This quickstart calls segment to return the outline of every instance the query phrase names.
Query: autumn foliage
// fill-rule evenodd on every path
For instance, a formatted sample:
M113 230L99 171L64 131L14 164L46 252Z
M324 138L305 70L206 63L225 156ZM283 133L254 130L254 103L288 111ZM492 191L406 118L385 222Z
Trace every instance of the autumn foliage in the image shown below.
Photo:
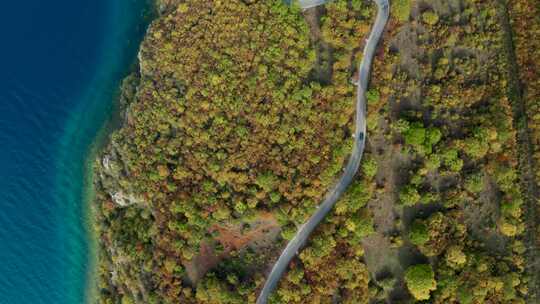
M96 163L97 212L100 243L100 303L254 303L270 267L285 244L312 213L340 173L351 149L356 87L352 83L376 9L370 1L331 1L324 8L305 12L277 1L167 1L163 12L151 25L139 52L139 71L125 80L121 99L125 106L123 126L112 134L110 142ZM430 303L523 303L527 295L523 207L514 118L508 92L507 57L497 1L465 1L460 5L398 1L375 60L368 98L368 128L367 147L360 172L348 190L291 265L270 303L368 303L374 301L426 300ZM259 239L248 236L269 234L256 223L278 223L278 235ZM194 279L194 261L201 261L198 270L207 267L200 278Z

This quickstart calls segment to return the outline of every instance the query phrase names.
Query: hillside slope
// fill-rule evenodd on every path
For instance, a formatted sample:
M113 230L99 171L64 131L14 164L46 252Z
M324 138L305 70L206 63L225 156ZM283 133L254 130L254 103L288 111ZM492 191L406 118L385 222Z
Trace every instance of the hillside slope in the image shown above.
M254 303L268 272L284 245L315 209L338 175L351 150L355 95L355 70L376 9L371 2L338 0L304 12L277 1L162 1L161 14L152 24L139 53L139 72L127 78L123 86L124 121L96 162L97 215L100 240L100 303ZM362 303L391 301L395 303L429 299L429 303L524 303L528 296L526 214L518 153L518 135L509 87L512 82L504 25L499 1L439 0L417 2L393 1L391 19L376 57L368 99L368 132L366 154L354 183L291 266L273 299L275 303Z

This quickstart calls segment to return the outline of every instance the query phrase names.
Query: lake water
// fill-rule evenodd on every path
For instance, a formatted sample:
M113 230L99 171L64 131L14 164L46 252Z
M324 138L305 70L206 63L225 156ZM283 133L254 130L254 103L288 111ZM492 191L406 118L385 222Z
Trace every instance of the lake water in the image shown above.
M89 279L92 267L92 242L89 236L85 178L87 156L99 130L110 117L120 79L126 75L136 56L137 49L145 30L149 5L147 0L26 0L22 1L3 1L0 11L0 172L0 304L82 304L87 300Z

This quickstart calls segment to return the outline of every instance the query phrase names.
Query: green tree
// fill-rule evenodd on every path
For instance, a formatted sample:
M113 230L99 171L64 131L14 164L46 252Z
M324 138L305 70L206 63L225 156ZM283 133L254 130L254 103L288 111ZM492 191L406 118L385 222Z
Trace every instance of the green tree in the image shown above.
M439 17L435 12L431 11L427 11L422 14L422 20L426 23L433 26L437 24L439 20Z
M401 190L399 196L400 201L406 206L413 206L419 202L421 198L420 194L419 194L417 189L413 186L412 185L408 185Z
M409 20L411 8L411 0L395 0L397 1L392 1L391 10L392 8L392 16L394 16L401 22L405 22Z
M418 264L410 267L406 270L405 277L405 281L408 289L415 299L420 300L428 300L430 297L430 291L436 290L437 284L435 278L434 272L429 264Z
M415 220L412 225L411 227L411 231L409 233L409 237L412 243L418 246L419 245L424 245L429 240L428 227L420 220Z

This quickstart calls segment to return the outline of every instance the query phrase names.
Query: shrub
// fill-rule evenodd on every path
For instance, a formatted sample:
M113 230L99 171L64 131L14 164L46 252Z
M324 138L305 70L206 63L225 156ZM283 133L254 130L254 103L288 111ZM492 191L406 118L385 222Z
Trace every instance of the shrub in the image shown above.
M397 132L402 133L404 133L408 131L410 127L410 125L409 121L403 119L399 119L398 121L392 124L392 128Z
M426 169L431 170L436 170L440 167L441 163L441 159L440 155L436 154L433 154L427 159L426 164Z
M376 175L377 171L378 168L377 163L373 158L367 158L367 159L363 161L362 168L364 175L369 178L373 178Z
M437 128L432 127L430 128L425 128L423 124L419 122L415 122L410 124L410 125L403 134L405 139L406 144L411 145L418 152L423 155L428 155L432 153L433 147L435 145L441 140L442 136L442 132Z
M500 223L499 228L500 232L504 235L510 237L512 237L518 234L518 227L515 225L505 220L504 220Z
M399 198L402 203L407 206L413 206L419 202L421 197L418 192L417 189L412 186L409 185L402 189L399 195Z
M133 304L134 302L133 300L126 295L125 295L123 296L122 297L121 304Z
M467 257L465 253L463 253L462 248L456 245L452 246L451 246L447 249L446 256L446 263L451 267L455 269L458 269L462 267L467 261Z
M416 220L413 224L411 228L411 230L409 234L409 237L412 243L418 246L418 245L422 245L426 243L429 239L428 230L427 226L421 221L420 220Z
M440 255L446 249L449 244L450 240L454 237L455 228L454 227L455 222L451 221L449 217L440 212L436 212L429 217L424 223L426 224L426 230L429 237L426 243L420 245L420 251L425 255L430 257Z
M408 130L404 133L406 143L415 147L418 147L423 145L426 139L426 130L421 123L413 123Z
M391 6L392 10L392 15L396 17L400 22L404 22L408 21L410 15L411 5L411 1L409 0L395 0L397 1L393 1Z
M437 284L434 275L434 273L430 265L426 264L418 264L420 265L415 265L408 268L405 275L405 281L408 289L415 299L420 300L428 300L430 297L430 292L436 289Z
M374 104L378 102L379 102L380 98L380 94L377 90L371 89L366 93L366 98L369 104Z
M480 173L479 174L475 174L470 176L466 179L465 185L465 189L470 192L473 193L477 194L481 192L484 186L483 179L483 175L484 174Z
M451 149L447 151L443 154L443 156L444 164L452 171L457 172L461 171L461 170L463 166L463 162L464 161L459 158L458 151L455 149Z
M439 19L439 16L435 13L432 11L427 11L422 14L422 20L426 23L430 25L434 25L438 23Z
M435 145L436 144L441 140L442 136L442 132L437 128L428 128L427 131L426 135L427 139L427 144L431 145Z
M266 173L259 175L256 180L256 184L264 190L264 191L269 192L275 188L278 182L278 180L276 176L269 172L266 172Z

